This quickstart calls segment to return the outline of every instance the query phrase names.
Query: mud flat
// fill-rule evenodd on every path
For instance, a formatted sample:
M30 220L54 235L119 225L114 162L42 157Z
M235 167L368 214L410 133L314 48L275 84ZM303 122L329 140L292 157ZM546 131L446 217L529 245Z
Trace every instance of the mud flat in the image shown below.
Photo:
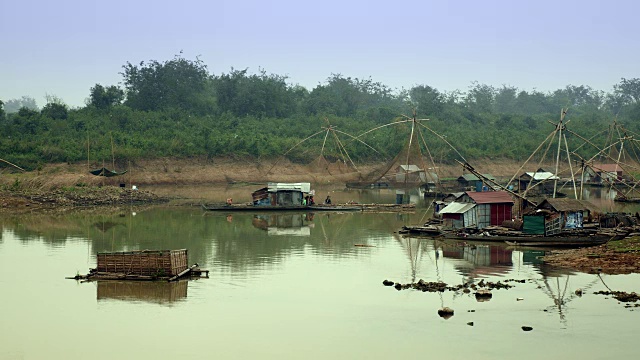
M554 251L549 255L544 256L543 259L546 263L556 266L570 268L585 272L592 273L623 274L636 273L640 273L640 235L628 237L624 239L593 247L577 249Z

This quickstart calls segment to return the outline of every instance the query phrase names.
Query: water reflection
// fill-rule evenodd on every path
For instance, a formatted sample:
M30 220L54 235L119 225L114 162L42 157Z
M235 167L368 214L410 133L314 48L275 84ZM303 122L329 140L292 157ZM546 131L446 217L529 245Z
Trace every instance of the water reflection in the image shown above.
M0 331L0 359L24 353L26 358L83 358L95 348L95 338L117 345L97 358L129 358L134 353L146 358L194 357L211 350L211 339L221 339L214 348L218 357L278 359L301 355L314 359L416 357L415 343L429 339L434 357L494 359L504 355L504 347L485 346L501 338L510 343L522 336L521 325L532 325L537 341L518 341L522 359L538 356L540 340L550 352L571 348L576 358L606 358L610 351L600 345L605 342L631 358L638 314L621 309L616 303L594 295L577 297L575 288L583 288L586 294L604 288L595 276L550 267L538 260L543 251L511 248L497 244L463 244L416 237L404 237L396 232L404 225L421 223L423 214L323 213L268 217L249 214L216 215L189 207L146 208L108 213L73 212L61 215L1 215L0 272L10 275L1 277L2 299ZM63 278L94 266L96 252L188 248L190 264L196 262L210 271L210 278L176 284L117 282L78 283ZM452 284L525 278L512 289L495 291L490 302L478 302L472 293L455 292L427 293L407 290L400 292L380 284L384 278L404 283L421 279ZM607 284L612 290L637 291L638 275L609 277ZM309 230L306 236L290 233L269 234L268 228ZM464 335L467 346L454 348L437 346ZM445 306L454 309L456 314L445 322L436 312ZM170 333L157 332L169 323L186 330ZM331 333L332 346L317 347L317 340L326 338ZM102 325L89 333L76 331L96 324ZM26 264L40 271L19 272ZM592 335L595 330L601 342L591 341ZM176 342L191 344L186 347L175 347ZM68 342L70 332L74 334L74 342Z
M118 300L144 302L166 305L170 305L177 301L185 300L187 297L188 280L184 280L172 282L156 281L123 281L109 280L107 281L97 280L97 301L114 300Z
M269 236L280 236L284 235L299 236L311 236L311 229L316 225L312 222L316 213L310 212L308 213L292 213L270 214L263 214L255 215L252 221L252 225L257 228L266 231Z

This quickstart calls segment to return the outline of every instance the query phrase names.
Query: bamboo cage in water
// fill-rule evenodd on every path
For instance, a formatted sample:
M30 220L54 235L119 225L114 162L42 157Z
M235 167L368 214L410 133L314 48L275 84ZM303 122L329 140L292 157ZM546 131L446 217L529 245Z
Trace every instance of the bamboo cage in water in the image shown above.
M123 252L98 253L96 270L100 273L116 273L132 275L169 277L176 276L187 269L187 249L181 249L179 250L146 250Z

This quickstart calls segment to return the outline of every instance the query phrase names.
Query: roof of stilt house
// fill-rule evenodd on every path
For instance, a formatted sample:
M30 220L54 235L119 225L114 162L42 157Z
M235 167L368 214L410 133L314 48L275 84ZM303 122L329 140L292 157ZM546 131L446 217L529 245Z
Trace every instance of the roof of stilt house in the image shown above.
M622 167L618 164L594 164L590 166L595 172L608 172L612 173L619 172L623 172L623 171Z
M548 198L541 202L536 208L539 209L545 209L554 210L558 212L573 212L582 211L586 210L592 212L597 212L600 210L595 206L587 201L568 198Z
M480 179L479 177L474 174L469 174L464 174L459 177L458 176L458 181L466 180L467 181L479 181ZM496 180L496 179L493 175L489 174L480 174L485 178L491 180Z
M468 211L477 205L473 203L464 203L452 202L440 211L440 214L462 214Z
M514 203L512 196L508 192L504 191L497 191L475 192L468 191L464 193L475 203L478 204L507 203Z

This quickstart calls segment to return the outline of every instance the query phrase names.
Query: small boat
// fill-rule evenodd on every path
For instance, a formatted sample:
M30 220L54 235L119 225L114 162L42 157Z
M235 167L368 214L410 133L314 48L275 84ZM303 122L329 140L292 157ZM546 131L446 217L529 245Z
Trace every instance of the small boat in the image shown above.
M399 233L404 234L412 234L428 236L437 236L442 234L442 231L438 227L431 225L424 225L422 226L403 226Z

